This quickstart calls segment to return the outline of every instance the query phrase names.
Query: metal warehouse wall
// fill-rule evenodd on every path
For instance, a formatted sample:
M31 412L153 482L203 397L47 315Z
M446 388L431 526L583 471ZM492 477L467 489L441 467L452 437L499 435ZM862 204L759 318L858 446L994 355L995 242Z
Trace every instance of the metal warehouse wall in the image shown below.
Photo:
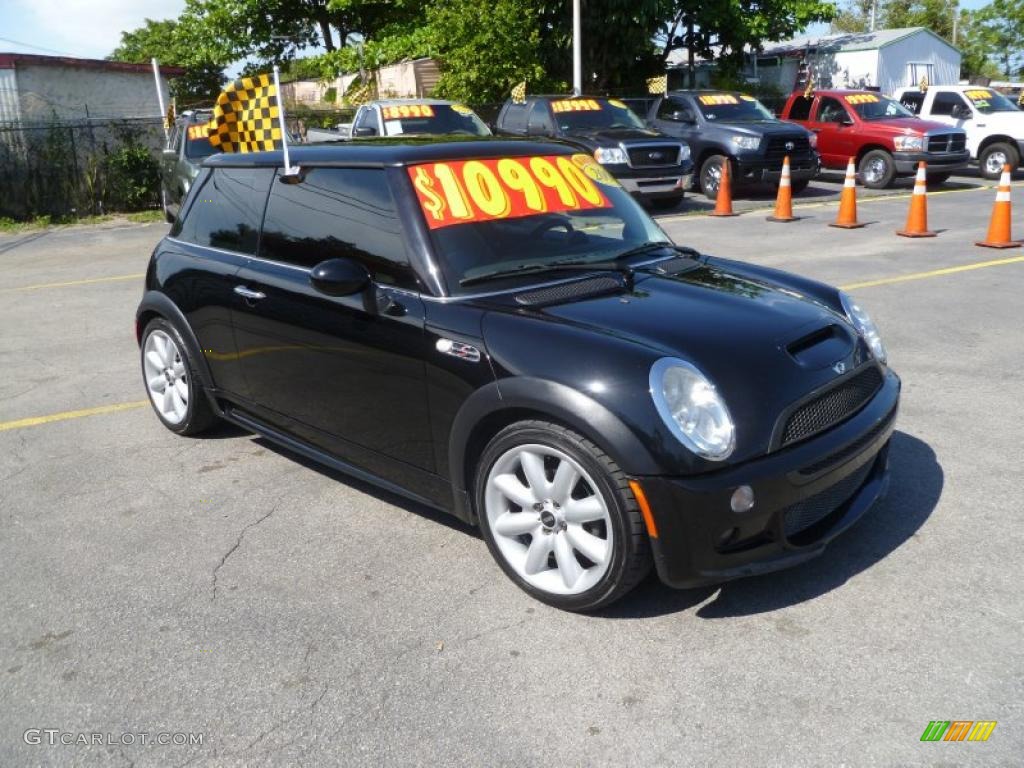
M911 62L924 62L932 64L933 77L929 79L933 85L950 85L959 82L961 57L959 51L929 33L919 32L911 36L881 49L878 83L884 93L892 93L895 88L918 84L910 81L907 64Z
M152 74L146 71L130 72L46 65L20 64L16 68L17 83L20 100L21 120L25 123L45 123L54 120L78 120L88 118L127 118L158 117L160 113ZM162 82L165 100L167 98L166 82Z

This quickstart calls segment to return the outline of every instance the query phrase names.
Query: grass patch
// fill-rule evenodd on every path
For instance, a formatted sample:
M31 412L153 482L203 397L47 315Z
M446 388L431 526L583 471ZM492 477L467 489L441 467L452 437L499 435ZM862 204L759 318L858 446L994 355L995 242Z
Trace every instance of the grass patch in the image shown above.
M164 222L165 218L162 210L150 210L135 212L127 214L127 219L134 223L141 223Z
M46 215L23 221L18 221L8 217L0 217L0 233L18 233L43 229L51 227L80 225L89 226L114 221L118 219L125 219L130 222L140 224L159 222L164 222L163 210L156 209L122 214L113 214L93 215L81 217L53 217Z

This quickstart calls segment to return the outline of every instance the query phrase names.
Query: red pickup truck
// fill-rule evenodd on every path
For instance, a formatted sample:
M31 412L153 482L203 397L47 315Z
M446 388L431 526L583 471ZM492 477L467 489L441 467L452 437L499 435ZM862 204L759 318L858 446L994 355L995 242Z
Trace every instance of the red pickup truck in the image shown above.
M850 156L856 159L860 183L875 190L889 186L896 176L913 175L920 160L927 161L929 183L943 183L952 172L966 168L969 160L965 131L938 123L919 119L897 101L875 92L848 90L819 90L807 98L799 91L790 96L780 116L784 120L796 123L816 133L822 166L832 169L845 169Z

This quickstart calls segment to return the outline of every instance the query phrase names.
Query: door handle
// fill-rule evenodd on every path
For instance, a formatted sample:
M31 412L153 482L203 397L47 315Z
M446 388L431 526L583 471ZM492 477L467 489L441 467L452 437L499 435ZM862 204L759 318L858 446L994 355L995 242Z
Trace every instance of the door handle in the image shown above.
M265 294L262 292L250 289L243 285L238 285L233 289L235 293L249 300L260 300L265 298Z

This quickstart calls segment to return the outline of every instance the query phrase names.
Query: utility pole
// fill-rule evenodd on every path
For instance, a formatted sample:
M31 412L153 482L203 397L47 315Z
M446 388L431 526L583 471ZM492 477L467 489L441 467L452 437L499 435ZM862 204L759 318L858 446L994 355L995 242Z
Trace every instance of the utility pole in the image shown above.
M582 94L582 66L581 43L581 0L573 0L573 93L578 96Z
M877 0L873 0L871 7L870 16L870 31L875 33L876 27L877 5Z

